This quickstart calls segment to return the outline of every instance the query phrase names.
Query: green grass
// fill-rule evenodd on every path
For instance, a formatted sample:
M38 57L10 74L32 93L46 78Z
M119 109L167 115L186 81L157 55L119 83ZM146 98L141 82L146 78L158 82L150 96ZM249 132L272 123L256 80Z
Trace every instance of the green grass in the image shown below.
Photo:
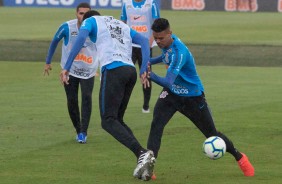
M43 63L29 62L8 62L1 61L0 66L1 77L0 84L0 110L1 114L0 135L1 144L0 151L0 173L1 183L10 184L28 184L32 183L41 184L54 183L58 184L89 183L109 184L140 183L141 181L135 180L132 175L136 160L133 154L115 140L101 128L98 105L98 98L99 80L96 80L93 96L93 111L89 129L88 142L85 146L78 144L74 141L75 133L67 113L65 96L63 88L58 80L59 66L56 62L49 77L43 76ZM281 151L282 129L280 125L281 117L282 92L281 68L204 66L199 66L198 71L205 86L207 99L213 113L217 128L230 137L237 148L248 155L256 170L256 176L252 178L245 178L242 174L233 158L228 154L220 160L212 161L205 157L201 150L201 146L204 138L191 122L178 113L172 119L165 129L162 145L156 165L157 180L151 183L171 184L169 183L225 184L228 178L228 184L249 184L280 183L282 178L280 170L282 162L280 155ZM146 145L152 114L141 114L142 97L140 83L138 82L134 90L125 116L125 120L142 144ZM151 105L152 109L161 89L161 88L154 84ZM154 67L155 71L160 74L165 73L162 64Z
M204 138L191 122L177 112L165 129L161 148L156 166L157 180L152 182L158 184L184 183L203 184L271 184L282 183L281 168L282 161L280 157L282 140L281 115L282 98L281 61L282 34L281 13L265 13L161 11L161 15L169 19L174 33L187 43L195 58L201 78L205 86L207 99L212 111L218 129L228 135L238 149L248 155L256 170L256 175L253 179L244 177L230 154L217 161L211 161L202 154L201 147ZM132 184L141 182L131 176L137 160L132 153L101 129L98 102L99 79L95 81L92 116L89 129L88 141L87 145L79 145L74 141L75 133L67 113L65 92L58 79L60 68L58 62L60 55L59 47L54 58L52 74L48 77L43 76L44 61L50 41L59 25L63 22L75 17L73 9L21 8L6 8L0 7L0 71L1 75L0 86L0 144L0 183L11 184L62 184L87 183L108 184ZM134 90L126 113L125 120L142 144L146 145L152 114L141 114L142 99L141 86L138 81ZM161 89L158 85L153 85L152 97L150 106L152 111ZM101 10L101 14L119 16L120 11ZM165 74L164 66L158 65L153 68L158 74Z
M161 11L161 16L169 19L172 27L172 31L178 35L185 43L218 44L273 45L277 45L282 46L282 36L280 33L282 26L281 21L282 17L282 13L264 13L260 12L256 13L228 12L216 12L178 11ZM5 29L0 29L0 40L50 40L61 23L70 19L75 18L75 14L74 9L70 9L66 8L62 9L40 8L16 8L2 7L0 13L0 24L5 25ZM104 15L112 15L118 19L120 16L120 10L103 10L103 9L99 11ZM5 18L7 14L10 18Z
M279 30L282 30L282 26L281 22L282 14L276 13L216 12L178 11L161 11L161 16L168 18L171 24L173 33L177 34L189 47L194 55L199 65L216 65L239 66L282 66L281 57L282 59L282 35ZM74 9L28 8L12 8L2 7L0 13L0 24L5 26L0 31L0 61L45 61L45 59L50 42L55 32L60 24L70 19L75 18ZM119 18L120 10L98 10L105 15L112 15ZM54 56L53 61L60 61L60 45ZM158 55L158 49L156 49L154 56ZM5 17L9 14L9 18Z

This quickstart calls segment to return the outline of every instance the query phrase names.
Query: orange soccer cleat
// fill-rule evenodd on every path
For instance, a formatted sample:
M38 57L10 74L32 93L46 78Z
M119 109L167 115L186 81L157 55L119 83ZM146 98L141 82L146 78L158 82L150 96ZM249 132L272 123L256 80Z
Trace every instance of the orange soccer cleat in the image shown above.
M244 156L238 161L238 164L240 168L244 174L245 176L250 177L254 176L255 172L255 169L254 168L248 159L248 158L244 153L240 153Z
M151 177L152 180L156 180L156 176L154 172L153 171L153 175Z

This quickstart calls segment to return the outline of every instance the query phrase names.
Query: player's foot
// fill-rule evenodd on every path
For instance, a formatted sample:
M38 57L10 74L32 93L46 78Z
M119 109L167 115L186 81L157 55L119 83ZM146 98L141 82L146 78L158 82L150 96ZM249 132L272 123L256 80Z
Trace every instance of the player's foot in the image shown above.
M77 142L82 143L82 144L86 143L87 137L88 136L84 133L79 133L77 136Z
M144 181L148 181L152 179L153 180L157 179L156 178L156 176L155 176L153 171L155 162L156 162L156 159L153 157L152 157L153 159L149 165L148 163L148 167L145 168L141 176L141 179Z
M248 158L244 153L240 153L244 156L238 161L238 164L240 168L244 174L245 176L250 177L254 176L255 172L254 168L248 159Z
M153 172L152 176L151 177L152 180L156 180L157 178L155 173Z
M135 169L133 173L133 176L136 178L140 179L145 180L145 181L150 180L152 175L155 162L155 158L153 152L149 150L147 150L147 151L141 154L138 159L136 168ZM145 171L145 175L144 173Z
M142 108L142 113L150 113L150 109L149 108L147 109Z

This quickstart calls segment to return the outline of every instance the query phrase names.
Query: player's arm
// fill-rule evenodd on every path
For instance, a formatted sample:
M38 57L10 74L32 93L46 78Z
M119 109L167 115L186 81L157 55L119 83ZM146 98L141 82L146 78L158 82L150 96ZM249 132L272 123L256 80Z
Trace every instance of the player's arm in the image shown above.
M150 72L150 79L161 86L171 89L171 88L175 81L181 69L185 63L186 59L186 57L185 50L183 53L180 49L179 52L175 53L176 56L170 58L174 58L174 59L171 63L167 71L167 73L165 77L161 77L157 75L153 72Z
M96 20L93 18L89 18L85 20L84 20L80 28L80 30L75 42L71 50L66 63L63 70L60 75L61 83L69 84L68 83L68 75L73 62L75 58L83 46L83 45L85 42L87 37L93 32L95 32L97 35L97 27ZM92 21L95 21L95 24L92 24ZM93 41L93 39L89 38ZM96 34L95 36L97 36ZM93 26L94 25L96 26Z
M83 46L84 43L89 33L87 30L80 30L80 31L74 44L71 50L66 63L63 70L60 75L61 83L64 84L62 83L68 84L68 77L70 69L75 58Z
M88 30L80 30L75 42L71 50L66 63L64 67L64 70L69 71L70 71L70 69L75 58L83 46L84 42L85 43L87 36L88 38L89 32Z
M122 8L121 15L120 16L120 20L124 22L125 23L127 23L127 18L126 7L125 3L123 3Z
M66 37L68 31L68 27L67 23L65 23L61 25L54 36L50 44L46 58L45 63L46 63L44 69L44 75L47 74L49 75L49 70L52 70L52 68L51 64L52 58L58 45L58 44L62 38Z
M150 58L150 64L153 65L159 63L163 62L162 61L162 55L160 55L160 56L152 58Z
M132 29L130 33L132 38L132 42L141 46L142 58L142 63L140 71L140 75L141 75L145 72L147 72L147 69L148 63L150 59L150 49L148 39L139 33Z
M167 73L165 77L161 77L152 72L150 72L150 79L159 85L163 87L165 87L170 89L174 82L177 76L177 75L174 74L170 72L167 72Z
M152 5L152 18L155 19L160 18L160 14L159 7L155 0L153 0Z
M160 13L157 3L156 4L155 0L153 0L152 5L151 11L152 17L152 22L156 21L155 20L155 19L160 18ZM152 36L151 34L149 41L151 47L152 47L154 40L153 34Z
M148 87L150 87L150 84L147 77L148 67L148 63L150 59L150 51L149 40L145 37L139 33L132 29L130 29L130 34L132 38L132 42L141 46L142 60L142 64L140 70L140 75L141 81L145 89Z

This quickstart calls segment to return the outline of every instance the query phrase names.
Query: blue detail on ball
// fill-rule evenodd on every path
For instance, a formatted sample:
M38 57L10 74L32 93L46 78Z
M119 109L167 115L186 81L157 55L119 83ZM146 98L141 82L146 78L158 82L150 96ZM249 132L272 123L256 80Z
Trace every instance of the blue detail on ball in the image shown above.
M214 144L214 143L217 139L221 139L219 137L216 137L210 141L206 142L205 142L204 146L208 144L210 144L212 146L213 150L212 152L215 153L216 151L216 154L214 156L215 160L217 157L221 157L224 156L224 149L222 148L216 148ZM205 151L204 152L205 154Z

